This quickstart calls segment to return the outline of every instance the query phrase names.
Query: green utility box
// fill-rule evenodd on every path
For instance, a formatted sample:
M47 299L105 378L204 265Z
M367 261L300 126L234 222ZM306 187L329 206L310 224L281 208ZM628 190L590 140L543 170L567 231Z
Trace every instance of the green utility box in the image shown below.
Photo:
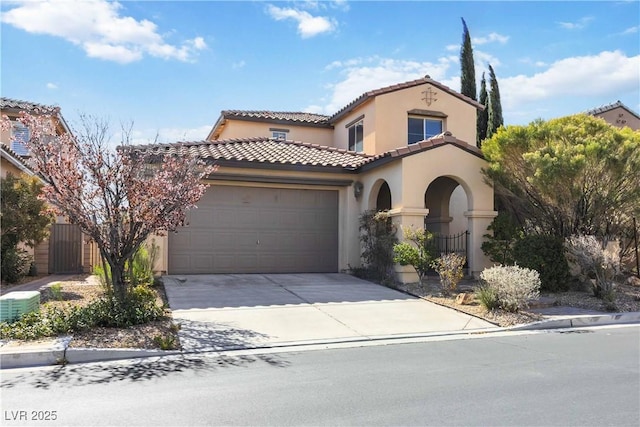
M40 302L40 292L36 291L14 291L0 297L0 322L4 322L16 320L18 318L23 314L39 310Z

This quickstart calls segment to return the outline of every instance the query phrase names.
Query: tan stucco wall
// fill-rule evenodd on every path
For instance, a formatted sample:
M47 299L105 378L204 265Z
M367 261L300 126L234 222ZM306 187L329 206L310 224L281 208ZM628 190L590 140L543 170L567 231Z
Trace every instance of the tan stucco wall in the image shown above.
M359 106L335 123L334 140L334 147L348 149L348 133L345 125L363 115L364 137L364 151L368 154L380 154L390 150L406 146L408 141L408 111L416 109L442 112L448 116L443 119L443 131L449 131L458 139L471 144L476 145L476 121L477 111L474 106L426 82L425 84L385 94L379 95ZM434 91L436 100L429 105L423 100L424 92L429 86Z
M23 172L7 160L3 158L0 158L0 177L5 178L9 172L10 173L17 177L21 175Z
M408 111L418 109L442 112L448 116L443 119L443 131L449 131L458 139L475 145L476 139L476 108L454 96L447 93L429 84L418 86L378 96L375 101L376 105L376 153L380 153L407 145L408 131L407 123ZM436 93L435 97L437 100L429 105L423 100L423 93L429 86Z
M363 131L364 135L363 142L364 153L375 154L376 134L376 113L375 104L372 100L361 105L338 121L334 125L333 146L342 149L348 149L348 129L346 126L363 115Z
M300 126L289 124L277 124L262 122L254 122L239 120L227 119L220 135L218 139L248 138L255 137L271 137L272 133L271 128L284 129L290 130L287 134L287 140L301 141L311 143L327 146L331 146L333 137L333 129L327 128Z
M602 118L609 123L615 126L620 127L629 127L634 130L640 129L640 118L637 117L630 113L625 109L621 107L618 107L611 110L601 113L600 112L594 116Z

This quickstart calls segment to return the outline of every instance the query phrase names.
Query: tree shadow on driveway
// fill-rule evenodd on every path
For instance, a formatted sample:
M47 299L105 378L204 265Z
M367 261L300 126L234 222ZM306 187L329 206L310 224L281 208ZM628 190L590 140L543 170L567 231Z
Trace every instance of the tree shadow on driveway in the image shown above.
M178 333L183 351L187 353L194 352L232 350L254 348L262 342L263 344L269 337L269 335L246 329L240 329L224 323L216 322L205 322L178 318L174 321L180 324L180 329Z

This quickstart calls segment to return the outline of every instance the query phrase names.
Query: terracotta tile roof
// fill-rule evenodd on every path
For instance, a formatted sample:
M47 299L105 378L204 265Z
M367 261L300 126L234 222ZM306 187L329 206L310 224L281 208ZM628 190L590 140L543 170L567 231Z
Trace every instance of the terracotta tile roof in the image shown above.
M19 155L6 144L0 141L0 156L4 158L11 163L12 163L18 168L29 174L34 174L31 168L25 159L25 158Z
M619 107L623 108L636 117L640 119L640 115L632 110L628 107L618 100L614 103L609 104L605 105L586 111L586 114L593 115L601 114Z
M294 141L279 140L265 137L193 142L183 142L142 146L136 148L144 150L151 150L160 154L179 154L186 150L197 155L206 160L219 161L232 161L253 163L269 165L295 165L311 167L329 167L354 170L374 157L341 149Z
M0 100L0 108L5 109L11 109L28 111L45 110L51 110L55 108L54 106L47 105L35 103L27 101L19 100L8 98L2 97Z
M257 110L223 110L221 113L224 118L247 119L261 119L271 121L282 121L315 124L329 124L328 122L329 116L318 114L302 112L284 112Z
M394 160L449 144L482 158L482 153L480 149L457 139L448 131L427 140L389 151L379 155L372 156L336 148L301 142L274 139L265 137L193 142L181 142L169 144L157 144L137 146L137 150L150 151L159 154L178 154L183 153L187 150L203 159L213 162L226 161L257 165L293 165L307 167L337 169L349 171L354 171L365 167L369 169Z
M484 109L483 105L472 99L455 91L447 86L433 80L429 76L425 76L424 78L397 84L382 88L369 91L357 98L330 117L329 121L333 123L357 107L371 98L396 91L428 83L464 101L479 109Z

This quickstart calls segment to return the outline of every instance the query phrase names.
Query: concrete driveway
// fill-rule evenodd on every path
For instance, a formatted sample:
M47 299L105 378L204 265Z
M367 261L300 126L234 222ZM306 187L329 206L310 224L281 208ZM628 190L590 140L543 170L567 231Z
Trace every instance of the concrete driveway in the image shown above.
M204 351L290 345L304 343L335 342L438 332L480 329L494 327L490 323L349 275L337 274L252 274L165 276L165 287L175 321L181 324L180 336L184 351Z

